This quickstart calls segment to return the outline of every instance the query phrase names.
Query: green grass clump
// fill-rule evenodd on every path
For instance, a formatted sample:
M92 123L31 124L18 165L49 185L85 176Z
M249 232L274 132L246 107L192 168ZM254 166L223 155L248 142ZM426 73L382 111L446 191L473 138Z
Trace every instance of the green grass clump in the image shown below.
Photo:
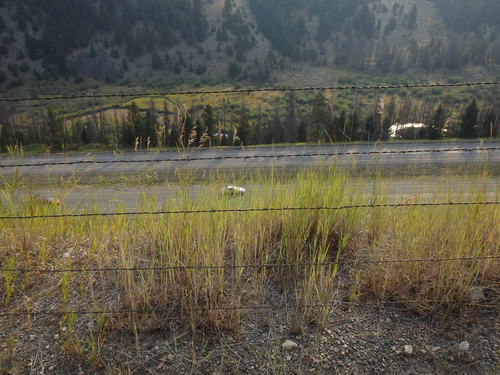
M471 287L482 286L495 296L499 280L497 260L368 264L359 260L472 257L498 254L500 223L497 206L445 206L365 209L218 213L41 219L0 221L0 260L2 267L58 269L128 268L175 267L159 270L67 273L48 274L36 272L21 274L9 271L1 271L0 293L5 310L47 305L42 302L48 300L51 306L63 310L155 310L144 314L121 314L113 322L137 329L164 327L172 320L184 321L194 328L201 326L219 330L236 329L245 311L224 309L248 305L289 303L304 305L322 304L328 307L297 309L298 316L308 322L321 322L336 301L396 301L423 313L452 309L461 305ZM371 193L360 193L353 183L353 179L331 168L277 178L272 175L255 176L247 195L237 198L220 196L221 181L216 181L193 197L190 193L188 180L183 182L177 198L166 201L163 210L197 210L281 207L334 207L372 203L419 201L424 197L387 196L379 193L385 189L382 183ZM31 198L16 206L11 198L0 210L1 215L39 215L71 213L71 209L62 205L50 205ZM432 201L450 201L481 201L487 198L479 181L477 188L462 194L442 191L424 199ZM156 197L144 196L141 211L156 211ZM331 262L329 266L296 267L289 264ZM289 266L240 268L232 265L280 264ZM8 199L12 193L6 187L4 193ZM26 305L24 296L31 296ZM88 212L100 212L96 207Z

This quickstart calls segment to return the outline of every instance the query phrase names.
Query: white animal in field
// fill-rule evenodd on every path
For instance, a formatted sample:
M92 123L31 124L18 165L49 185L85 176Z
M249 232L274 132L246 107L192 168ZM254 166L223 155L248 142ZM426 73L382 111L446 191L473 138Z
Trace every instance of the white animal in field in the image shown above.
M229 196L241 196L245 194L246 193L246 189L242 187L231 185L224 187L221 192L222 195Z

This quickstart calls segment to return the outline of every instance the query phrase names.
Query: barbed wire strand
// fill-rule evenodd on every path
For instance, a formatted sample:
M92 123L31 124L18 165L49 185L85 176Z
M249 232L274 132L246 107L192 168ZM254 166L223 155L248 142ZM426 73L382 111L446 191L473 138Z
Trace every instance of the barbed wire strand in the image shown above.
M79 95L38 96L24 97L15 97L11 98L1 97L0 102L46 101L106 98L125 98L139 96L146 96L150 97L155 96L161 97L170 96L201 95L234 94L244 94L268 92L283 92L320 91L330 90L334 91L347 90L368 90L391 89L418 88L453 87L491 86L500 85L500 81L493 81L489 82L469 82L447 83L411 83L388 85L369 85L359 86L355 85L333 86L314 87L310 86L305 87L257 88L230 89L224 90L198 90L176 91L164 92L106 93L83 94Z
M195 214L240 213L274 212L297 211L331 211L355 209L397 208L414 207L462 206L488 206L500 204L500 201L483 201L481 202L444 202L412 203L373 204L353 205L330 207L325 206L313 207L278 207L238 209L216 209L194 210L151 211L116 212L100 213L60 214L46 215L16 216L0 216L0 220L22 220L45 219L72 218L97 217L143 216L152 215L173 215L182 214L191 215Z
M158 271L181 270L222 270L241 269L290 268L338 266L342 262L319 262L297 263L254 264L238 265L176 265L149 267L119 267L97 268L52 269L8 268L0 268L0 272L31 273L44 273L48 274L65 273L87 273L110 272L137 272ZM500 259L500 254L494 255L470 257L431 258L405 259L374 259L356 260L355 263L360 264L393 264L439 262L452 262L454 261L461 262L481 260L489 260Z
M404 300L392 303L398 305L396 306L387 306L387 301L379 303L353 302L336 301L325 304L305 304L283 305L259 305L237 306L222 306L200 307L185 307L186 312L224 311L261 310L283 310L332 308L335 306L385 307L388 308L403 309L398 306L406 304L453 303L464 303L467 299L443 299L441 300ZM21 310L6 312L7 311L0 312L0 317L20 316L29 315L113 315L132 314L136 315L145 314L173 313L173 309L134 309L112 310L51 310L39 311L27 309Z
M302 153L286 154L250 155L216 156L202 157L188 157L157 159L142 159L132 160L128 159L104 160L83 160L56 162L34 163L0 164L0 168L10 168L33 167L54 166L88 164L113 164L122 163L126 164L149 163L174 162L187 162L210 161L233 160L265 159L268 158L278 159L302 157L325 157L348 156L378 155L399 154L439 153L458 152L469 152L492 151L499 151L500 147L495 147L464 148L425 149L417 150L391 150L369 151L328 152Z

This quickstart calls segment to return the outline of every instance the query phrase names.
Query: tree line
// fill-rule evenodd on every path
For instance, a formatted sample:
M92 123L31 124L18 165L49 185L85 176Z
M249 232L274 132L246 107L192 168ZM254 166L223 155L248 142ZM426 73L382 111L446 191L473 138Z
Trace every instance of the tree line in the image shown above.
M134 101L128 108L97 109L83 116L76 117L60 115L55 109L18 113L12 108L3 107L0 111L0 147L4 152L11 145L42 144L55 150L67 149L88 144L99 144L116 148L148 149L156 147L173 147L182 148L233 145L247 145L298 142L319 143L385 140L389 138L391 126L395 124L424 123L424 127L416 129L406 129L396 135L401 138L422 139L497 137L499 132L498 108L486 103L481 105L475 99L458 111L446 100L437 103L432 97L418 101L410 97L373 97L367 101L357 97L345 102L338 100L329 92L321 92L310 98L298 97L293 93L287 93L283 99L277 98L270 107L251 107L244 98L236 102L225 99L218 105L195 105L188 107L164 100L161 106L153 99L146 110L140 110Z

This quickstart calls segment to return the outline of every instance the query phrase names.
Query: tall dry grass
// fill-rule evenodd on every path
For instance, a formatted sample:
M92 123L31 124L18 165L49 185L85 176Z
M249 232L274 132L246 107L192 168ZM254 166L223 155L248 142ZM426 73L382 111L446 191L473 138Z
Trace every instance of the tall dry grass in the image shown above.
M19 309L64 310L153 310L157 312L117 316L113 323L138 330L166 326L173 320L220 330L237 328L245 311L218 308L266 304L328 305L335 301L396 301L422 312L456 308L474 285L484 287L491 302L498 303L498 259L461 262L418 262L377 265L358 262L369 259L390 259L441 258L498 254L500 223L498 206L448 207L357 209L330 211L294 211L122 217L98 217L0 221L0 267L46 269L131 267L202 266L333 262L331 266L236 268L147 270L136 272L31 273L1 272L0 290L2 311L15 311ZM276 207L338 206L369 203L404 202L408 197L402 194L393 197L382 194L385 188L382 179L371 194L363 194L352 183L352 179L330 168L319 171L301 172L289 178L255 176L249 185L254 186L246 196L237 198L220 196L221 181L214 180L210 186L193 197L189 190L189 180L182 181L179 196L165 203L164 210L183 210ZM16 204L12 189L6 187L0 215L38 215L73 212L70 207L45 205L32 198ZM475 201L487 199L479 180L476 188L460 195L444 190L426 199L432 201ZM307 321L321 322L331 308L299 308L296 314ZM155 197L144 196L141 209L154 211L157 207ZM100 212L96 206L88 212ZM411 197L415 203L423 198Z

